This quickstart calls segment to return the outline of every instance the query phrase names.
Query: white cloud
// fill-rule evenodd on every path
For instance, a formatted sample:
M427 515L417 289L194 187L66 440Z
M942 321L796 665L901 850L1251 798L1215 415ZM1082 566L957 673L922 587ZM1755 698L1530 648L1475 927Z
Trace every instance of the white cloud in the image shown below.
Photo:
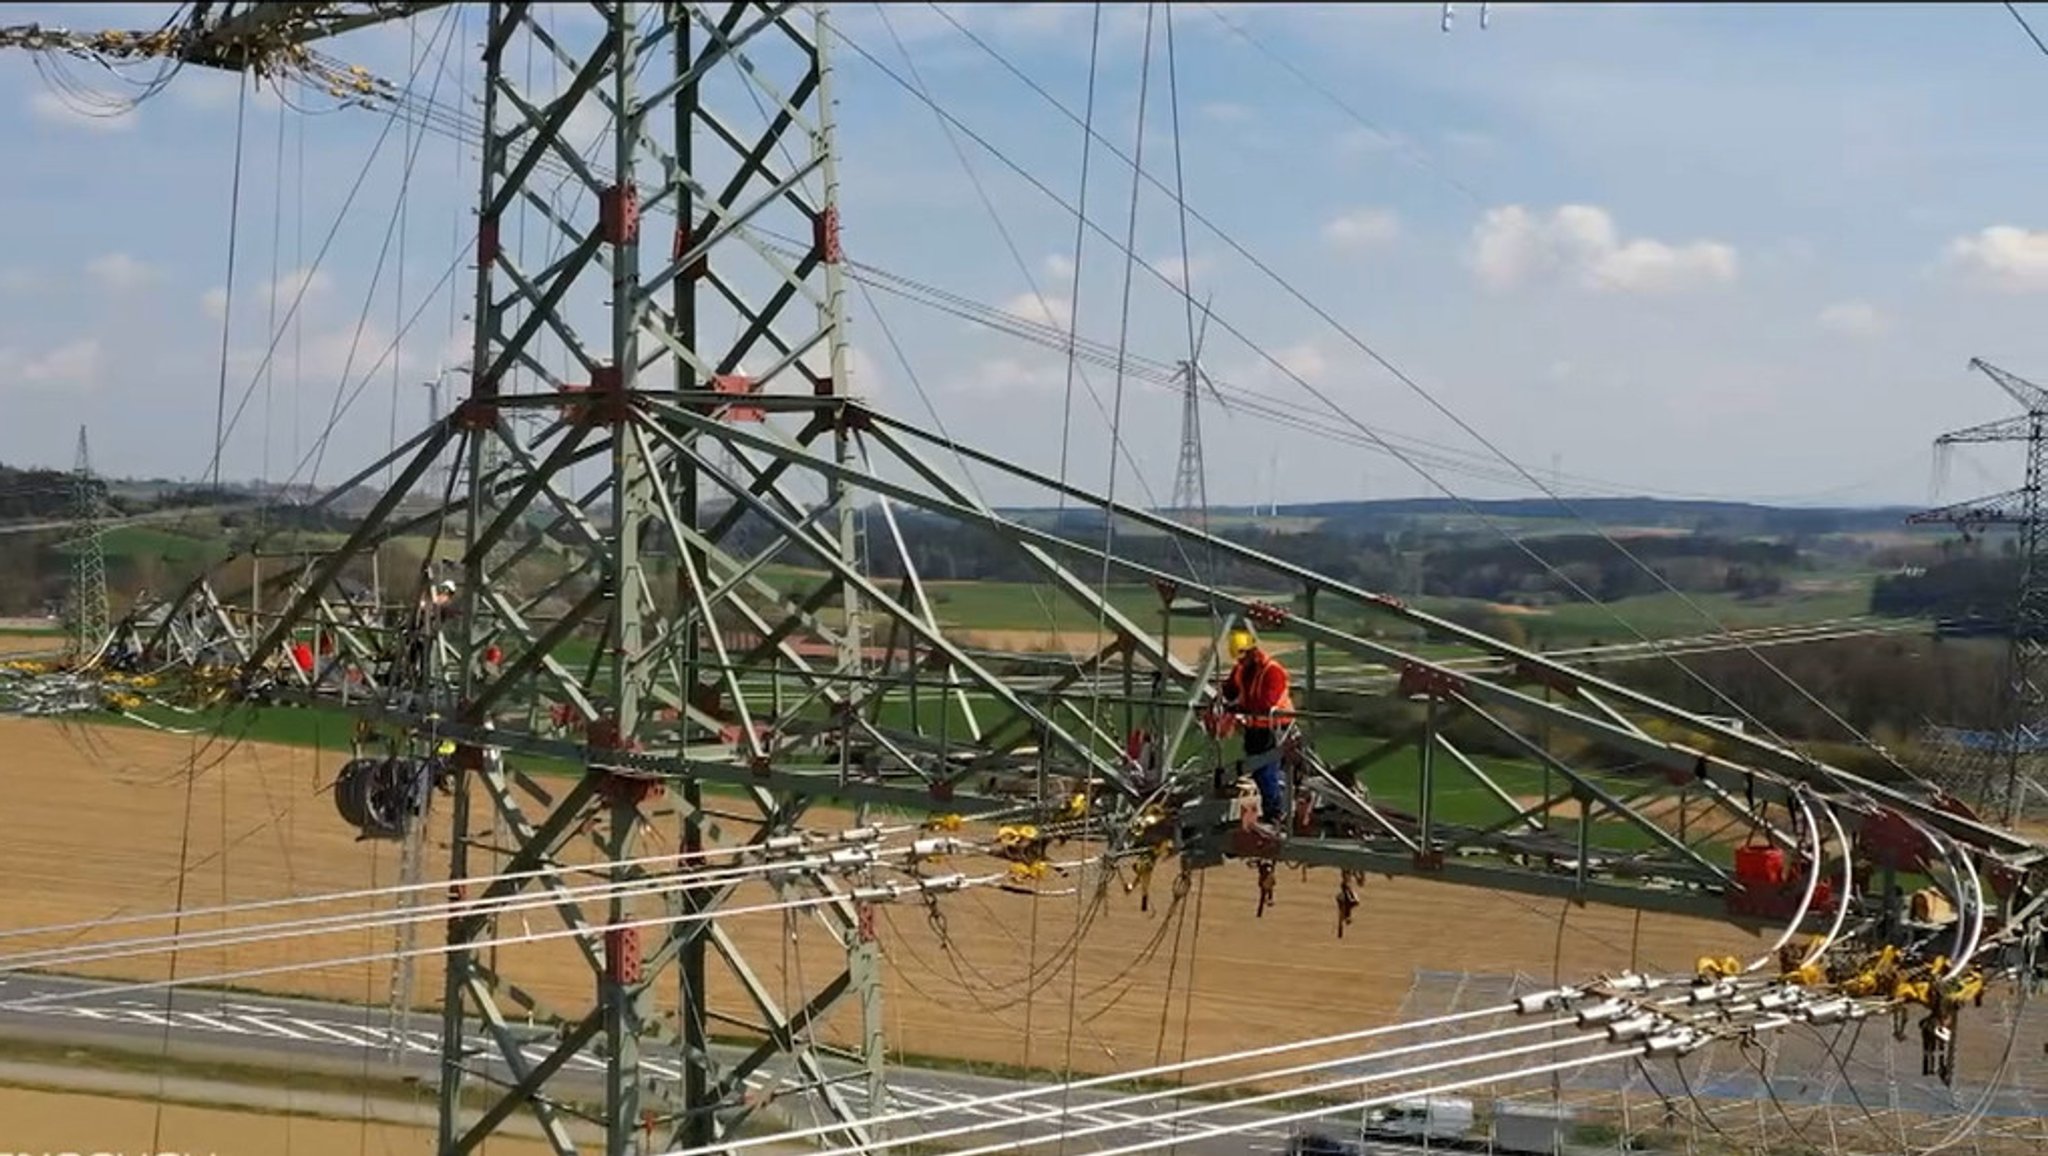
M61 389L91 389L99 383L104 358L101 344L96 338L82 338L39 353L26 353L12 349L0 348L0 388L12 385Z
M1954 264L1989 285L2006 291L2021 292L2048 288L2048 231L2036 231L2008 225L1986 227L1975 235L1955 238L1947 246L1947 258Z
M1385 244L1395 239L1401 230L1398 215L1387 209L1364 207L1348 211L1327 222L1323 230L1323 237L1333 244L1346 248L1361 249Z
M1274 354L1274 359L1293 377L1309 384L1315 384L1324 379L1329 369L1329 360L1317 346L1308 341L1283 348Z
M325 390L344 381L352 386L373 373L388 378L396 361L396 371L403 379L417 379L441 366L426 364L416 353L417 344L393 346L392 333L374 324L364 324L359 330L353 324L316 333L309 325L297 364L310 388ZM231 388L249 382L263 367L269 343L260 338L255 345L230 351L228 363ZM466 379L457 379L454 386L459 394L466 389ZM271 362L274 371L284 368L275 361Z
M1069 319L1071 307L1070 298L1055 294L1041 295L1027 292L1011 298L1001 306L1003 311L1041 324L1054 326L1064 331Z
M86 270L89 275L112 291L127 291L143 287L157 279L157 269L124 252L111 252L96 258L87 264Z
M1404 134L1360 126L1348 129L1338 135L1334 142L1334 149L1340 155L1352 158L1404 148L1410 143Z
M182 105L197 111L216 112L231 110L235 107L241 85L246 82L242 74L193 69L182 73L167 90Z
M273 282L262 283L254 289L255 299L267 302L274 296L281 318L295 301L299 302L302 316L307 304L332 287L332 280L326 273L309 268L301 268L281 275ZM213 320L222 320L225 316L227 297L224 287L214 287L201 294L201 307L206 316Z
M109 133L127 132L135 126L135 118L132 112L105 114L87 110L47 89L39 89L30 98L30 111L34 118L49 124L81 128L91 131Z
M1445 134L1444 143L1449 148L1471 154L1490 154L1499 147L1499 141L1492 136L1481 132L1466 130L1454 130Z
M1048 276L1061 281L1070 281L1074 273L1074 264L1071 258L1062 254L1052 254L1043 259L1043 267Z
M1153 268L1175 286L1180 286L1200 279L1213 269L1214 262L1211 258L1198 254L1193 256L1184 264L1182 258L1177 255L1162 256L1149 261Z
M1873 336L1883 331L1886 320L1876 308L1868 303L1859 301L1847 301L1830 305L1820 311L1817 321L1823 328L1839 333L1856 336Z
M966 374L955 381L955 386L960 392L983 394L1008 394L1057 390L1063 386L1065 379L1063 363L1048 360L1029 363L1009 357L996 357L976 363Z
M1676 244L1648 238L1622 240L1610 214L1598 206L1564 205L1545 218L1517 204L1488 210L1474 230L1469 258L1483 286L1500 291L1547 276L1561 276L1586 289L1628 292L1670 292L1735 281L1739 264L1734 247L1718 241L1698 240Z
M1255 122L1258 118L1257 113L1249 107L1240 103L1225 101L1217 101L1203 104L1199 111L1204 118L1219 124L1236 125L1246 125Z

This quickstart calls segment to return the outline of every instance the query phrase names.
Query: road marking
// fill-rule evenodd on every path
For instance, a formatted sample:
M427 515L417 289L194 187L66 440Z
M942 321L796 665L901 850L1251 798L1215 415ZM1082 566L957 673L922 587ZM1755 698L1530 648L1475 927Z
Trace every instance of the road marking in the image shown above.
M190 1022L195 1023L204 1028L231 1034L244 1035L252 1034L249 1028L234 1025L215 1017L194 1012L175 1013L183 1016Z
M344 1032L337 1027L324 1022L295 1017L286 1017L284 1022L315 1032L326 1035L351 1047L362 1048L375 1046L375 1041L368 1040L352 1032Z
M251 1024L262 1031L300 1042L317 1042L314 1037L300 1033L287 1026L283 1019L266 1019L244 1014L239 1014L235 1017L245 1023Z
M433 1056L440 1052L439 1032L387 1028L287 1013L297 1009L238 1002L217 1004L213 1010L225 1015L174 1008L167 1017L161 1004L128 998L89 1006L69 1004L4 1008L18 1013L203 1031L364 1050L398 1048ZM1003 1128L1019 1133L1022 1144L1057 1140L1077 1124L1142 1136L1170 1137L1198 1129L1196 1121L1160 1121L1140 1113L1096 1105L1101 1096L1076 1097L1064 1118L1023 1119L1051 1108L1057 1089L1045 1088L1039 1096L994 1104L977 1102L977 1095L935 1081L916 1086L893 1082L888 1088L890 1108L923 1106L935 1123L969 1126L984 1133ZM464 1044L487 1063L505 1065L505 1057L490 1038L477 1035ZM587 1049L568 1059L563 1067L602 1073L608 1063ZM642 1059L641 1069L656 1079L680 1080L681 1069L663 1061ZM543 1062L552 1050L543 1043L518 1041L519 1053L530 1065ZM1237 1134L1247 1140L1284 1140L1285 1132L1269 1128L1249 1128ZM785 1081L756 1074L745 1081L749 1087L797 1090ZM839 1089L851 1101L867 1103L866 1089L856 1084ZM1260 1153L1283 1151L1283 1146L1253 1143L1246 1147Z

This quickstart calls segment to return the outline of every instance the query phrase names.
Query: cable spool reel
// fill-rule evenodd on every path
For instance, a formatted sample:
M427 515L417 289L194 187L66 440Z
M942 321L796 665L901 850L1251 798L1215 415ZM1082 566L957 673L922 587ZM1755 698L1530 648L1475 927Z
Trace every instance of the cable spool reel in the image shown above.
M359 840L402 840L410 821L424 815L434 785L436 766L432 760L404 757L354 758L342 766L333 786L336 808L342 820L359 831Z

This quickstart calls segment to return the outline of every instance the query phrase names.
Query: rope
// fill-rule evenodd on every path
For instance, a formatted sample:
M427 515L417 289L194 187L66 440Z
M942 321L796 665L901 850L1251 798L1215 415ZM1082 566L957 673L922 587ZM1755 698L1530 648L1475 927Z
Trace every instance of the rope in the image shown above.
M214 492L218 495L221 489L221 468L226 436L225 411L233 298L240 219L240 205L248 83L239 75L235 139L232 167L229 230L221 332L219 377L217 389L215 433L210 472Z
M1124 359L1129 345L1131 301L1134 280L1135 240L1140 204L1141 184L1133 180L1127 215L1125 261L1120 312L1119 355L1113 393L1108 471L1106 493L1113 502L1119 477L1117 447L1120 443L1126 380ZM1155 5L1148 3L1141 57L1135 130L1137 155L1143 158L1150 87ZM1096 615L1095 651L1102 651L1106 634L1107 608L1112 571L1107 555L1114 553L1116 518L1105 517L1103 532L1105 557L1096 588L1101 602ZM1073 1041L1078 1010L1079 956L1077 952L1070 982L1064 1078L1070 1083L1073 1077ZM1101 679L1095 679L1091 687L1089 715L1092 721L1101 719ZM1097 769L1091 759L1083 789L1084 797L1093 801ZM1058 1152L1064 1156L1068 1135L1063 1125Z
M1367 343L1203 214L1182 202L1187 212L1305 308L1338 331L1353 345L1451 420L1528 482L1616 549L1622 556L1676 595L1713 627L1724 629L1718 621L1653 570L1519 463L1514 462L1384 355ZM1594 600L1582 587L1504 527L1357 418L1228 321L1211 315L1227 332L1251 348L1266 363L1322 403L1335 416L1379 443L1384 451L1401 462L1514 547L1525 554L1652 649L1653 641L1606 604ZM1076 208L986 139L948 113L942 113L974 141L1002 161L1035 189L1085 222L1087 227L1114 243L1105 230L1087 221ZM1860 732L1772 663L1758 656L1777 677L1905 774L1912 774ZM1789 749L1789 742L1689 667L1673 658L1681 672L1728 708ZM1072 121L1077 119L1074 113L1013 63L975 36L970 39ZM1112 143L1104 140L1103 145L1133 170L1135 180L1148 182L1171 197L1172 193ZM929 102L885 64L849 38L848 45L898 85ZM1126 253L1160 281L1172 287L1173 281L1149 263Z
M198 774L197 756L200 745L194 742L188 762L179 848L179 867L174 898L174 908L182 909L186 885L188 880L192 814ZM164 986L163 1020L164 1026L160 1041L159 1060L168 1060L170 1044L174 990L178 980L179 955L174 947L169 959L168 980ZM162 1151L162 1133L168 1073L168 1066L159 1069L157 1102L153 1114L151 1150ZM174 924L174 936L182 931L184 917L180 914Z
M1077 225L1074 239L1068 315L1058 475L1063 482L1069 477L1074 387L1079 370L1075 340L1086 257L1086 231ZM1077 195L1082 205L1086 206L1090 183L1093 131L1100 61L1102 6L1099 1L1091 6L1089 55ZM1034 903L1030 917L1031 957L1035 961L1040 935L1039 910ZM1069 1078L1071 1071L1074 1009L1070 998L1066 1047ZM1026 1064L1035 1009L1034 1000L1026 1000ZM1075 942L1069 962L1078 976L1079 942ZM1062 493L1056 506L1056 518L1064 524L1065 497ZM1070 980L1070 994L1075 981Z

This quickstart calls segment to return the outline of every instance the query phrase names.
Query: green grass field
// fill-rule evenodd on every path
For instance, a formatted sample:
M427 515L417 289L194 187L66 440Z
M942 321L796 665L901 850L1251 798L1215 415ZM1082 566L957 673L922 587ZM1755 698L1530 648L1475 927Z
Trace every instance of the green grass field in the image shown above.
M1871 574L1841 574L1816 578L1811 587L1749 600L1725 593L1651 594L1601 604L1575 603L1500 614L1500 619L1514 623L1530 642L1555 647L1702 635L1722 629L1744 629L1834 619L1867 614ZM936 615L944 625L965 630L1089 630L1095 625L1094 615L1051 585L993 582L926 582L925 587ZM1107 587L1110 604L1141 625L1157 629L1161 621L1161 599L1149 585L1124 584ZM1329 599L1319 607L1337 625L1384 632L1393 638L1411 630L1382 614ZM1425 597L1413 600L1417 608L1439 616L1462 610L1486 610L1490 604L1472 599ZM763 576L794 589L807 589L819 579L814 572L769 566ZM1460 647L1418 640L1408 647L1425 657L1449 657L1464 652ZM1175 618L1174 633L1183 637L1206 629L1199 619Z
M94 713L91 719L123 726L199 729L214 735L214 743L264 742L343 754L350 752L353 717L336 707L242 707L183 714L145 705L133 716ZM1453 758L1436 759L1435 819L1456 826L1491 827L1511 817L1506 804ZM1357 780L1375 803L1398 812L1418 813L1422 794L1421 753L1412 747L1396 751L1360 773ZM1526 804L1564 789L1566 781L1530 761L1480 756L1472 759L1505 793ZM969 733L964 712L955 701L942 706L933 695L914 710L907 701L892 701L881 710L878 721L884 728L905 729L919 723L928 733L937 733L943 712L947 732L965 739ZM1310 730L1317 754L1334 766L1357 757L1378 745L1379 738L1355 732L1338 722ZM1593 819L1593 842L1611 851L1641 850L1655 845L1650 834L1604 812ZM581 774L581 768L565 761L525 759L520 763L527 772L551 778ZM991 695L967 695L984 727L1005 716ZM1627 796L1633 788L1626 778L1596 773L1587 777L1617 796ZM736 793L738 789L706 783L712 794ZM1219 755L1226 760L1236 757L1233 741ZM1117 710L1107 709L1104 717L1115 726ZM1576 825L1559 819L1568 832Z

